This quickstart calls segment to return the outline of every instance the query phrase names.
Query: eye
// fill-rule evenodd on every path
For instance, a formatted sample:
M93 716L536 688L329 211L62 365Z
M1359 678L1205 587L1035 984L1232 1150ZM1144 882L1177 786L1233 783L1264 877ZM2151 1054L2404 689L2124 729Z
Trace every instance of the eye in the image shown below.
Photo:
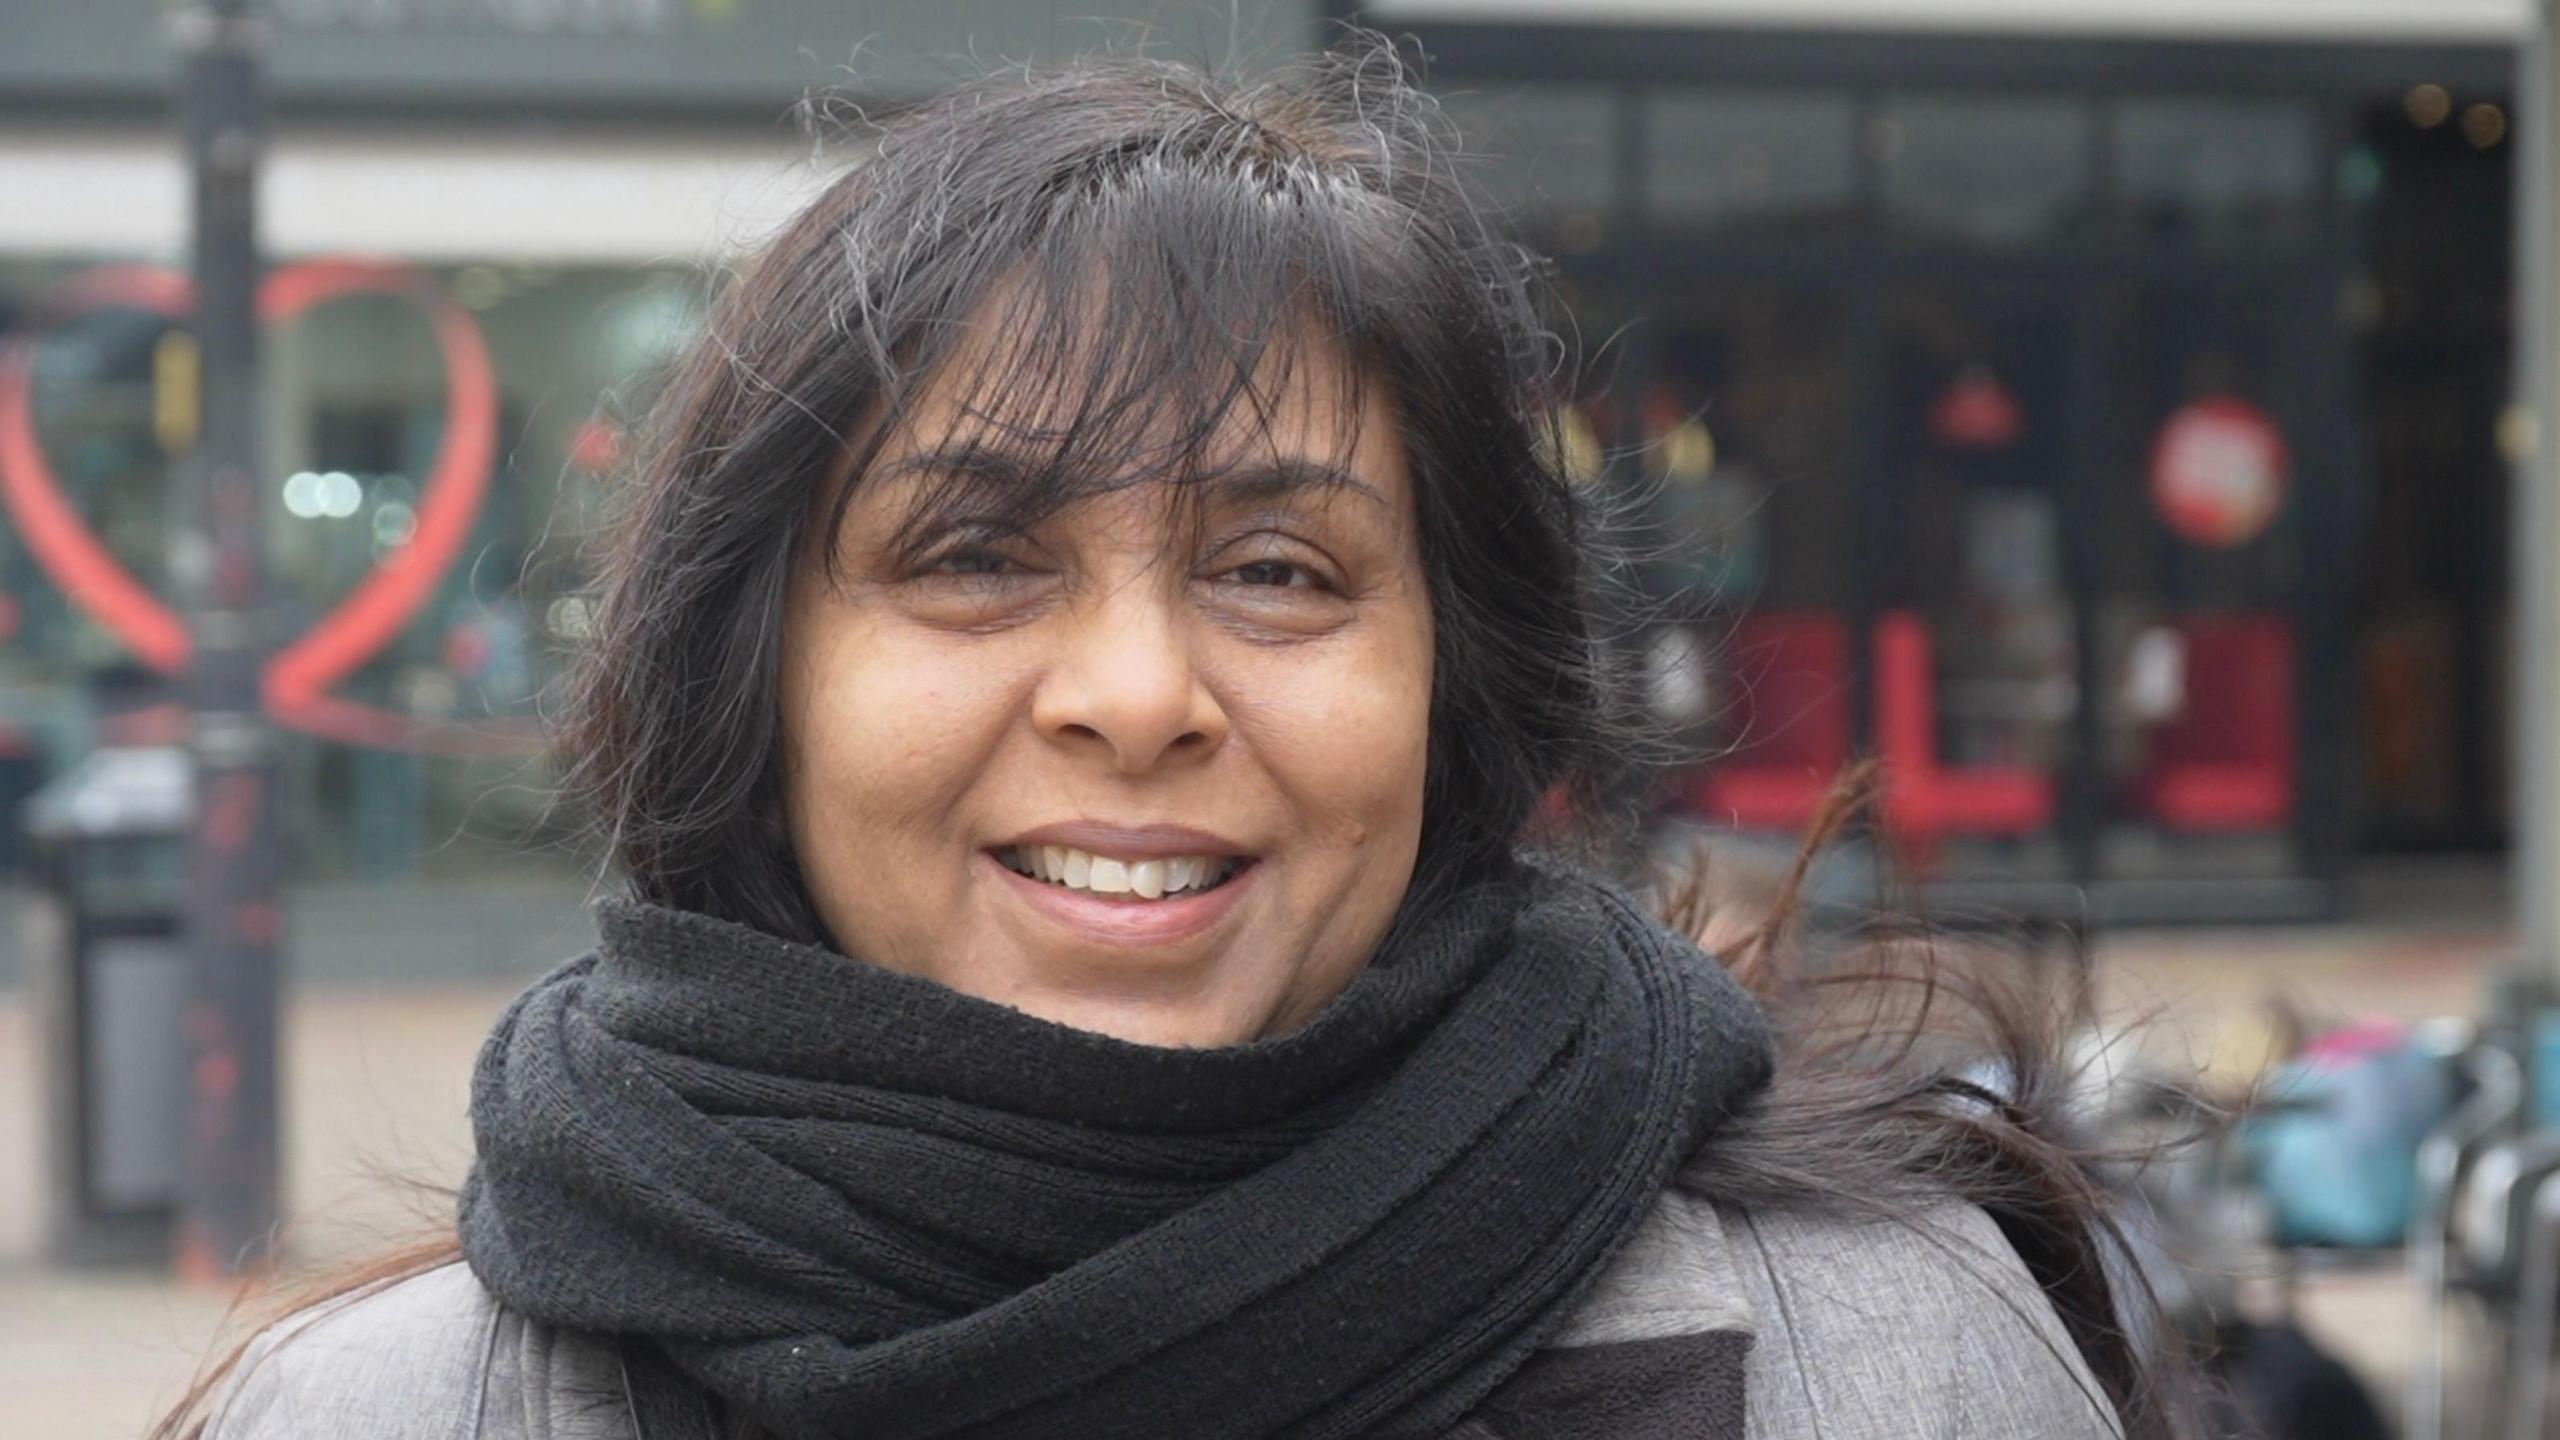
M1310 637L1328 632L1347 622L1355 612L1354 590L1338 560L1321 545L1293 533L1267 529L1250 532L1216 548L1202 568L1202 601L1227 623L1244 628L1239 632L1274 639Z
M1247 562L1229 571L1230 579L1247 586L1286 588L1318 588L1322 583L1306 568L1286 561L1270 559Z
M926 566L927 574L971 578L995 577L1015 573L1020 568L1008 557L990 549L968 547L947 552Z

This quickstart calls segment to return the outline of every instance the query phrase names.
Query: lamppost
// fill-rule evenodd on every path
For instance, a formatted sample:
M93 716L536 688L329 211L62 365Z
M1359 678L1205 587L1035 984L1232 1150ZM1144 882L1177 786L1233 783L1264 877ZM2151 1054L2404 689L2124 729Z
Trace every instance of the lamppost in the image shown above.
M188 606L191 657L186 679L196 791L186 890L187 988L182 1020L189 1088L175 1251L181 1275L209 1278L256 1267L265 1261L278 1213L277 1010L280 925L274 739L261 709L260 684L269 639L259 425L256 182L263 137L259 93L260 23L246 0L193 0L172 21L182 69L179 114L192 183L191 240L198 401L193 441L179 464L170 543L170 571Z

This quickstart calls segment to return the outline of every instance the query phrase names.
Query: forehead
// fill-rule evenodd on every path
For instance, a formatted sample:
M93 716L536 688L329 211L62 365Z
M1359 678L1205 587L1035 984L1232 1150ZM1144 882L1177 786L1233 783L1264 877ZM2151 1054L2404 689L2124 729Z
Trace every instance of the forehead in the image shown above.
M1019 293L994 300L954 333L906 396L884 406L854 460L863 473L846 498L870 514L900 514L902 530L957 512L1023 525L1085 498L1159 481L1213 500L1366 496L1397 517L1411 517L1412 500L1400 411L1391 387L1342 342L1305 323L1262 335L1141 333L1086 308L1079 324L1061 324L1060 307L1031 305Z
M998 295L956 330L947 349L932 360L883 448L923 451L951 441L1117 457L1139 464L1190 455L1228 463L1255 447L1345 461L1371 430L1393 437L1398 417L1386 384L1360 364L1345 341L1308 322L1272 326L1256 334L1206 322L1187 335L1163 324L1130 327L1081 307L1045 303L1016 291Z

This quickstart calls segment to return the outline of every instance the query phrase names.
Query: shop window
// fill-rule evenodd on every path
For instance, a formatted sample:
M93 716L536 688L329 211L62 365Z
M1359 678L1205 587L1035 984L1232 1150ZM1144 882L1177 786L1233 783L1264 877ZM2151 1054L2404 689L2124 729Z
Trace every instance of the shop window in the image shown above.
M2020 246L2048 242L2072 234L2084 224L2090 209L2089 108L2076 98L1898 97L1879 107L1862 140L1882 173L1884 201L1894 226L1912 233L1985 245Z
M1817 288L1695 279L1666 289L1652 317L1657 362L1626 433L1651 522L1640 573L1661 627L1648 648L1658 717L1687 736L1696 763L1673 777L1672 803L1713 825L1794 833L1809 820L1854 747L1852 501L1845 317L1837 298Z
M292 876L390 880L427 872L521 871L524 845L548 824L536 712L575 627L592 497L615 467L621 432L655 372L700 315L702 281L689 271L491 263L394 272L382 287L330 293L264 337L269 588L280 643L314 634L423 523L430 509L460 494L468 529L395 635L357 653L287 725L282 767ZM144 600L111 605L80 575L98 570L56 542L43 554L19 526L0 521L0 753L47 771L98 744L165 739L173 683L145 663L151 612L179 608L169 576L171 452L165 436L170 271L95 261L0 266L0 343L31 346L30 384L1 398L28 422L34 446L9 451L14 479L60 501ZM488 399L485 489L452 483L470 467L447 457L456 385ZM467 327L489 363L456 366L420 307ZM280 263L270 285L309 282L334 261Z
M1647 97L1644 205L1649 217L1675 225L1801 226L1825 220L1844 221L1854 215L1856 182L1855 117L1848 96L1767 91L1698 92L1665 90Z
M2299 798L2300 524L2305 479L2294 472L2310 439L2291 419L2301 408L2289 318L2307 303L2280 290L2190 281L2134 285L2111 297L2108 426L2091 440L2103 462L2091 556L2097 567L2095 735L2105 818L2097 859L2104 874L2125 879L2286 874L2301 864L2291 834Z
M1896 282L1885 297L1881 475L1867 578L1878 612L1862 658L1873 681L1874 747L1886 764L1886 823L1919 873L1961 874L1989 866L2016 877L2051 877L2068 863L2059 843L2060 796L2075 759L2073 728L2080 704L2072 641L2077 600L2065 571L2065 481L2074 436L2068 421L2068 309L2051 286L1915 278Z
M1607 227L1619 207L1619 96L1612 87L1529 85L1453 92L1442 97L1443 109L1460 130L1470 177L1486 197L1512 215L1533 242L1550 251L1581 255L1600 248L1608 240Z
M2266 244L2298 239L2305 233L2319 190L2318 148L2310 112L2300 105L2273 101L2233 101L2172 97L2126 101L2115 114L2113 149L2118 191L2127 217L2140 235L2186 242Z

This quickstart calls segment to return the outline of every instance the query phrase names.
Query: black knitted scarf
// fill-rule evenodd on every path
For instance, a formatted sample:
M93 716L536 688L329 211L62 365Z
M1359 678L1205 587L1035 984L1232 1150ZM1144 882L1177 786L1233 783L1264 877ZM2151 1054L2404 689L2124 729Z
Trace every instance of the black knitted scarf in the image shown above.
M685 912L608 901L599 949L540 981L505 1014L480 1057L471 1104L479 1157L460 1202L467 1261L501 1303L549 1324L648 1341L738 1417L806 1439L1423 1436L1441 1434L1529 1358L1722 1115L1766 1082L1770 1049L1759 1011L1720 969L1613 889L1525 866L1409 926L1314 1022L1291 1034L1223 1050L1156 1049L1062 1027L926 982Z

